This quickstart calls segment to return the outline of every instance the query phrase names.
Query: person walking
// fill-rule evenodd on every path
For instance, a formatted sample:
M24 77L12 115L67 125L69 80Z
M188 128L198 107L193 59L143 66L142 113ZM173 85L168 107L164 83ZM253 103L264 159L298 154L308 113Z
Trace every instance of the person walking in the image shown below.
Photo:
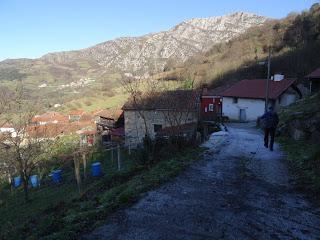
M270 151L273 151L274 140L275 136L276 128L279 122L279 118L277 113L275 112L273 107L269 107L269 111L266 112L260 119L262 120L262 124L264 129L264 145L267 149L269 146ZM270 137L270 144L269 141L269 135Z

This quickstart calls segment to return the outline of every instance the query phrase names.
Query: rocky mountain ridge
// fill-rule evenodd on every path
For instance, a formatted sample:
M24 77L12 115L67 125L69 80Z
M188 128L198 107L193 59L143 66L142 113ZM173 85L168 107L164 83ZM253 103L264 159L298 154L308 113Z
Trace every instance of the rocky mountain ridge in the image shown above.
M149 34L139 37L124 37L104 42L88 48L80 50L51 53L45 55L40 58L32 60L25 59L7 60L0 62L0 80L6 80L7 74L2 74L8 69L19 77L34 79L38 82L57 81L62 81L78 79L85 77L103 78L105 74L114 73L128 73L139 75L163 70L170 60L177 62L184 62L196 53L208 51L215 43L227 41L245 32L248 28L261 25L268 19L251 13L238 12L220 17L198 18L190 19L179 24L167 31ZM15 80L12 76L10 80Z
M67 63L75 58L82 59L89 59L95 62L99 65L111 70L134 72L140 71L144 72L150 70L152 63L157 70L163 68L167 59L173 58L181 61L185 61L196 53L209 50L213 44L229 40L244 32L249 28L264 23L267 19L264 17L249 13L239 12L222 17L196 18L181 23L170 30L157 33L148 34L140 37L124 37L102 43L86 49L77 51L47 54L41 58L49 63L62 64Z

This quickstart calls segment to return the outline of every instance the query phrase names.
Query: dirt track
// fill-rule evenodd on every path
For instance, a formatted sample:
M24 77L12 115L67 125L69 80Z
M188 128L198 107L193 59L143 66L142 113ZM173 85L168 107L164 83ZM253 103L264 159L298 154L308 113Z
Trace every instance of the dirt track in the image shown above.
M83 238L86 239L116 239L123 240L148 239L152 240L203 239L320 239L320 209L311 206L303 195L296 192L290 184L286 168L282 161L283 155L276 144L274 153L264 148L261 134L254 128L246 125L234 124L229 126L229 132L215 135L206 145L211 148L205 153L203 160L194 165L172 182L154 191L150 192L135 205L112 216L106 220L106 224Z

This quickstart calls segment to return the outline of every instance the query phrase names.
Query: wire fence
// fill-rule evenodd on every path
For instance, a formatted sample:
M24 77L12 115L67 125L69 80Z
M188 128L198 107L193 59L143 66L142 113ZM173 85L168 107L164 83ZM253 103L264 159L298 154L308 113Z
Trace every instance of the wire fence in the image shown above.
M80 195L97 182L103 180L106 176L115 174L115 173L128 170L135 164L135 160L132 148L131 147L118 144L109 146L101 149L75 153L73 155L68 161L64 161L47 170L43 175L36 171L35 171L29 180L29 196L32 201L41 202L50 199L48 202L52 203L62 201L66 198L75 197ZM9 211L15 210L24 204L24 195L21 177L19 176L15 176L11 184L2 184L0 191L0 213L5 214L5 208Z

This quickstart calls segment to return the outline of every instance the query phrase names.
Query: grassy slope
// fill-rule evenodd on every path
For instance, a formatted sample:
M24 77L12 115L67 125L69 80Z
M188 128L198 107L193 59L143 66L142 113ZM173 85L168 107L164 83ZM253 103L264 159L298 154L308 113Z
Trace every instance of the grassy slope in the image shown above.
M115 88L103 91L99 87L94 94L90 92L74 100L68 101L63 107L58 109L60 111L64 113L68 113L72 109L78 109L80 108L86 111L92 111L97 109L101 109L114 108L120 109L127 100L129 96L123 87L115 87ZM153 91L156 87L158 91L167 90L171 90L179 88L185 88L185 82L181 81L158 81L151 84L143 82L140 83L139 88L142 92L149 91Z
M320 192L320 143L311 143L304 141L296 141L290 138L281 138L280 142L284 149L287 154L287 160L289 164L291 172L297 181L297 186L309 192L311 192L314 197L319 196Z
M302 99L292 104L288 107L287 108L283 108L280 112L281 116L281 120L280 125L287 123L295 119L299 118L306 119L313 116L315 114L320 112L320 93L317 93Z
M92 96L85 96L78 99L72 100L64 104L63 107L56 109L59 111L64 113L68 113L70 110L75 109L82 109L88 112L99 109L104 109L113 108L120 109L127 100L128 99L128 95L124 93L117 93L113 96L108 96L102 93L98 93Z
M307 139L296 141L287 135L287 137L283 136L281 140L282 145L284 149L288 154L287 159L291 167L292 173L296 176L301 187L320 195L320 143L318 142L312 141L312 139ZM292 121L299 119L303 122L303 121L307 121L313 117L320 112L320 93L318 93L302 100L285 108L279 113L281 121L280 123L280 127L284 125L290 125Z
M44 187L39 190L33 190L31 193L32 201L28 204L23 203L21 190L11 195L3 190L1 193L4 200L0 201L0 239L37 239L41 238L50 239L76 239L79 234L92 229L103 223L107 215L122 207L132 203L138 199L141 193L145 192L171 179L193 162L199 158L200 149L190 149L182 153L173 156L156 164L150 169L137 165L133 159L128 157L123 170L119 172L115 171L115 165L110 164L108 168L104 168L105 175L99 179L88 178L83 187L83 195L79 195L75 183L70 179L73 179L73 172L67 172L64 176L66 183L58 187L56 186Z

